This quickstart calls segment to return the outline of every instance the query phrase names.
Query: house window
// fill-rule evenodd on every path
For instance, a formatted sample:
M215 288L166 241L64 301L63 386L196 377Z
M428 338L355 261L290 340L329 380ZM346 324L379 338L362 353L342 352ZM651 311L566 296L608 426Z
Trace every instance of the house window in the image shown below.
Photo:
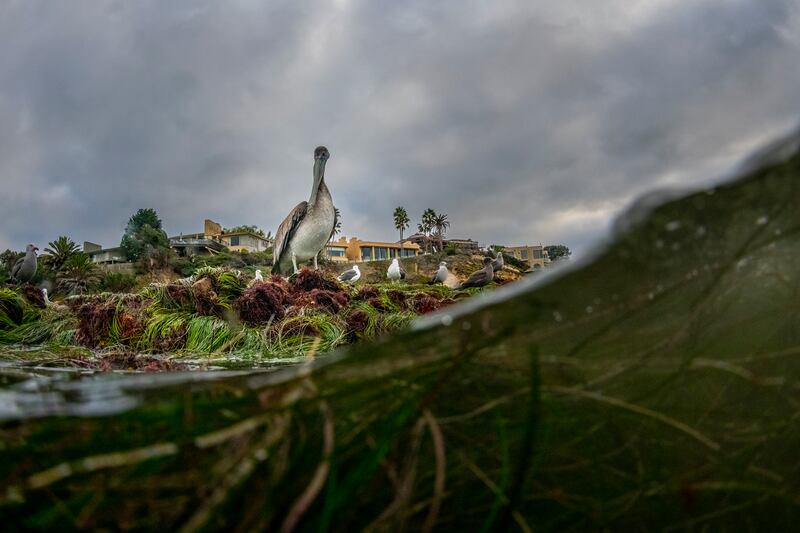
M332 257L344 257L345 255L345 249L343 248L329 248L329 255Z
M534 250L533 251L533 255L534 259L542 259L543 255L542 254L542 250L540 249L536 249Z
M414 249L404 249L403 252L403 257L413 257L417 254L416 253Z
M361 255L362 261L368 261L372 259L372 248L370 247L361 247Z
M524 259L528 259L528 250L526 249L521 251L521 258Z
M384 247L376 247L375 250L376 254L375 258L378 260L383 260L388 259L388 249Z
M230 245L233 246L238 246L240 243L240 237L238 236L231 236L230 239Z

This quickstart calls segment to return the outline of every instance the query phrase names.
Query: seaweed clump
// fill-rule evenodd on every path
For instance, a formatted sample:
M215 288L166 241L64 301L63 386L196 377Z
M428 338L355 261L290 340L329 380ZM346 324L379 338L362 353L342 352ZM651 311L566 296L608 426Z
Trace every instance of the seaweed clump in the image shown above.
M355 300L368 301L379 296L379 291L374 287L364 285L358 289L356 296L354 298Z
M441 305L439 300L428 294L424 293L419 293L414 296L413 303L414 310L419 314L425 314L430 313L440 308Z
M358 336L365 334L366 331L369 324L369 315L364 310L358 309L348 315L346 321L349 333L351 337L351 341L355 340Z
M246 289L234 303L234 308L238 313L241 320L250 326L259 326L268 324L271 320L282 320L285 315L285 305L288 296L285 289L279 284L269 281L267 282L257 282Z
M349 297L344 293L340 291L335 291L320 289L314 289L310 291L296 296L294 300L294 304L299 307L320 307L334 314L339 312L341 308L347 305L349 301Z
M292 282L291 287L291 293L297 293L310 292L315 289L337 292L341 292L342 289L338 282L325 276L321 271L314 271L304 267L296 276Z
M80 345L92 348L100 346L104 339L108 339L116 313L116 304L110 301L105 301L98 298L93 298L86 301L77 307L76 311L79 321L78 329L75 335L75 341Z
M122 352L120 353L113 353L103 356L97 365L98 370L106 372L117 370L132 370L150 372L184 370L187 366L167 359L143 355L138 355L132 352Z
M22 290L22 293L26 301L32 305L40 309L44 309L46 306L42 290L31 285L25 285Z

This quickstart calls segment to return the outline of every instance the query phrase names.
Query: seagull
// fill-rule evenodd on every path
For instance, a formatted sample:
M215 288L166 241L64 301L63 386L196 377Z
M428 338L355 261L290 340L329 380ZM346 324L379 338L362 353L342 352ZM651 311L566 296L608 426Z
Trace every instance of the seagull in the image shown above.
M494 272L497 272L503 269L504 265L504 260L503 256L502 251L498 251L495 258L492 263L492 267Z
M29 282L35 275L37 270L37 259L36 252L38 248L32 244L28 244L26 248L26 254L15 263L11 270L11 281L17 283Z
M254 281L259 281L257 282L263 281L263 279L262 274L260 269L257 269L255 272L255 277Z
M360 279L361 275L358 265L354 265L353 268L346 271L342 273L338 276L338 280L344 282L352 284Z
M461 289L469 287L480 287L484 286L493 280L494 272L492 268L492 259L486 256L483 260L484 268L474 272L462 283L456 288Z
M406 274L405 270L401 267L397 258L394 258L389 266L387 270L387 276L393 283L399 280L406 278Z
M324 173L326 162L330 156L328 149L320 145L314 152L313 184L309 202L302 201L291 211L278 228L275 235L273 247L273 261L272 274L298 273L298 261L303 262L313 258L314 268L318 270L317 256L330 239L336 224L335 208L329 191L324 181Z
M437 272L433 276L428 283L431 285L439 283L443 283L448 277L449 273L446 262L442 261L439 265Z

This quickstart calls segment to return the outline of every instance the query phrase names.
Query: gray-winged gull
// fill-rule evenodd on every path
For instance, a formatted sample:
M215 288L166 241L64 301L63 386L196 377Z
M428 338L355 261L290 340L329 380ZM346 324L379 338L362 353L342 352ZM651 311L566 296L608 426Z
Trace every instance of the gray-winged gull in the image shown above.
M37 259L36 252L38 248L32 244L26 246L26 254L15 263L11 270L11 281L17 283L22 283L29 282L35 276L37 269Z
M481 269L472 273L464 282L460 284L457 288L478 287L484 286L493 280L494 272L492 266L492 259L486 256L483 260L484 267Z
M359 280L361 276L360 270L358 265L354 265L351 269L345 271L338 276L338 280L344 282L352 284Z

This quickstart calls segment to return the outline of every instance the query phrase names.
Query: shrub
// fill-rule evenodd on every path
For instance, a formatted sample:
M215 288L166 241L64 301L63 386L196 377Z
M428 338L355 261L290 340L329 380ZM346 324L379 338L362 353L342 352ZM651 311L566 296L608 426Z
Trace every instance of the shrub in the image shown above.
M100 279L98 285L98 290L102 292L113 292L118 293L125 292L129 292L137 285L137 279L135 275L119 272L106 272L100 276Z

